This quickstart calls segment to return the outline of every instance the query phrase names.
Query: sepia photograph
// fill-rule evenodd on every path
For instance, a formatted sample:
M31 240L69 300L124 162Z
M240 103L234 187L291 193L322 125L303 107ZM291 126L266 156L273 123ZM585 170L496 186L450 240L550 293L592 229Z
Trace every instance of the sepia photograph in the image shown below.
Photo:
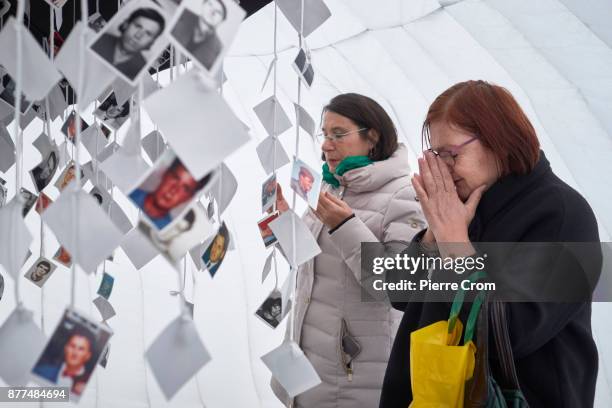
M42 214L47 207L51 204L53 203L53 202L49 196L44 193L40 193L38 199L36 203L35 210L38 214Z
M55 186L61 191L69 185L72 181L76 179L76 166L74 162L69 162L56 181ZM86 180L84 174L82 167L81 169L81 184L84 184Z
M55 386L68 387L70 391L70 400L74 402L78 401L85 390L100 357L112 334L107 325L97 323L72 309L66 309L63 316L33 368L32 372L34 381L45 386Z
M39 258L25 274L24 277L37 286L41 288L50 277L57 267L54 263L47 259L43 257Z
M135 85L139 76L158 56L167 44L163 34L167 24L165 13L161 8L151 1L147 0L136 0L124 5L104 27L94 39L90 45L92 52L108 65L118 74L131 85Z

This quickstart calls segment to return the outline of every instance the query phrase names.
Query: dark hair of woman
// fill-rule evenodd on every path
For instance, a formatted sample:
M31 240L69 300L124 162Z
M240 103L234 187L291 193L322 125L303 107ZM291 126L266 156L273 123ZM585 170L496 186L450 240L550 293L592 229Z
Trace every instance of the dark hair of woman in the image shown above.
M350 119L357 127L366 129L359 132L360 136L373 142L374 146L370 154L370 159L374 161L386 160L395 152L398 146L398 138L396 129L393 122L385 110L374 100L366 96L355 93L345 93L332 98L328 104L323 108L322 117L327 112L332 112ZM325 160L324 155L321 160Z

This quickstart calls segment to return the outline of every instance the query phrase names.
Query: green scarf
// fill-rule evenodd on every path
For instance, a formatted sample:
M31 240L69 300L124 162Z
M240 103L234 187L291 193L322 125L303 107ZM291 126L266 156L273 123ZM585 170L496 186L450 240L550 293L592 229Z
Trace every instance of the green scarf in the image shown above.
M371 159L367 156L348 156L341 161L336 168L335 174L342 176L346 172L353 169L363 167L369 165L373 163ZM327 163L323 163L323 178L328 184L332 185L337 188L341 183L334 177L334 173L331 172Z

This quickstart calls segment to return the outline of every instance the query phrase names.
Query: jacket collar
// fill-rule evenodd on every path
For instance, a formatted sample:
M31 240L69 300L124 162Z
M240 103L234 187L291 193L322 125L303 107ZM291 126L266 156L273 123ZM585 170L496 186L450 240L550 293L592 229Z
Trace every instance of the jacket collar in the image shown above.
M525 175L509 175L500 179L489 188L483 195L477 208L474 221L470 225L470 236L496 216L498 212L506 207L517 197L521 195L531 186L545 175L551 172L550 164L545 156L544 152L540 150L539 158L533 170L529 173Z
M392 180L398 178L410 175L410 169L408 159L407 149L405 145L400 143L396 151L388 159L374 162L370 165L350 170L346 172L341 176L336 176L342 186L346 186L346 189L358 193L373 191L377 190Z

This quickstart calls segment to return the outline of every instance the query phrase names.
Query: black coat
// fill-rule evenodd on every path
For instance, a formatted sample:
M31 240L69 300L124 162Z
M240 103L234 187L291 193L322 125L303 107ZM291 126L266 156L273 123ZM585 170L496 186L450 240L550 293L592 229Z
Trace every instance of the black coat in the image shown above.
M506 303L507 317L511 342L519 381L530 407L581 408L593 406L598 366L598 355L591 331L591 303ZM468 230L472 242L599 242L596 219L589 205L581 195L561 180L553 173L542 151L539 160L532 173L524 176L508 176L495 183L483 196ZM405 311L395 339L385 376L379 408L407 408L412 399L410 380L410 332L449 317L448 303L409 303L394 303L395 308ZM490 342L489 350L492 370L495 377L495 354Z

